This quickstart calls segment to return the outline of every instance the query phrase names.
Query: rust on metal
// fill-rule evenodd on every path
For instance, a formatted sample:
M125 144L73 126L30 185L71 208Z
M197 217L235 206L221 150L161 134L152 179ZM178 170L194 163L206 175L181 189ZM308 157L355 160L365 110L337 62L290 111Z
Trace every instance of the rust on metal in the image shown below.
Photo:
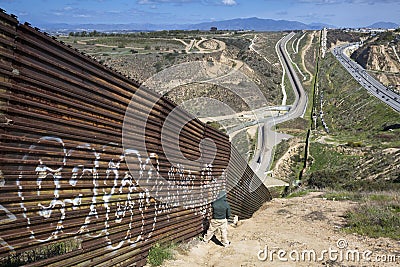
M39 266L141 266L145 264L148 251L156 242L168 240L184 240L202 233L211 212L210 203L222 188L228 191L228 200L235 215L242 219L248 218L266 201L271 199L269 192L231 144L227 136L193 118L184 110L177 108L175 104L81 53L26 24L21 25L15 17L0 11L0 122L1 128L0 163L0 266L16 265ZM166 125L166 120L173 110L176 117L170 125ZM130 127L130 131L123 133L124 126ZM129 146L123 145L123 138L128 141ZM127 113L128 105L134 112ZM212 144L202 141L212 139Z

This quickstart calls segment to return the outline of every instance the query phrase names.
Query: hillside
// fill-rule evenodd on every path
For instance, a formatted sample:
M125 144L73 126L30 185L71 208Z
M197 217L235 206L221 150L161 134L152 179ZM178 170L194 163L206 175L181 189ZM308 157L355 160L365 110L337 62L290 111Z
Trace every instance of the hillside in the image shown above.
M341 201L327 199L325 195L319 192L313 192L305 196L281 199L274 199L270 202L266 203L255 213L251 219L239 222L238 226L230 226L228 230L228 237L232 243L230 247L225 248L212 241L208 244L204 244L196 238L188 244L182 244L175 249L174 260L166 261L162 266L168 267L173 266L212 266L216 267L233 266L297 266L302 267L308 266L393 266L400 261L399 242L388 238L371 238L362 236L344 231L347 226L344 218L349 210L358 206L360 202L351 200ZM366 251L371 251L370 260L362 258L361 254ZM330 256L321 252L329 249L337 251ZM355 258L350 257L346 258L347 251L354 251ZM385 257L382 265L376 262L381 257ZM279 249L287 254L280 254L281 261L278 256ZM344 257L339 257L339 253L343 253ZM357 252L360 257L358 261Z
M267 245L270 249L301 250L337 248L337 240L346 240L350 249L370 250L377 254L398 256L399 247L398 236L400 207L398 195L400 188L400 130L398 126L400 115L367 93L329 52L324 59L318 59L320 37L318 32L298 32L287 46L293 60L305 76L303 83L314 106L318 114L322 113L331 132L325 132L321 119L317 118L317 125L311 124L311 107L304 117L279 125L278 130L295 136L275 148L276 160L273 174L275 178L288 182L292 187L271 189L277 198L263 206L251 219L240 222L238 226L229 229L232 246L225 249L214 243L201 244L198 238L189 243L180 244L174 261L168 261L164 266L235 266L239 263L243 266L288 266L285 262L262 262L257 259L257 253ZM202 39L195 35L163 38L162 45L159 37L136 40L124 44L114 43L109 48L98 46L100 38L89 44L81 37L68 39L73 45L83 47L105 63L132 77L148 78L160 71L176 64L192 60L209 62L211 67L216 62L229 64L239 69L259 84L262 91L271 103L279 103L281 71L275 52L275 43L282 37L282 33L268 33L256 35L212 36L202 36L208 39L205 43L195 46ZM175 88L168 93L168 97L179 103L189 99L207 96L222 100L239 110L246 110L246 106L222 87L191 84ZM335 31L328 34L328 42L332 45L361 39L361 34L349 34ZM243 130L242 141L232 141L235 145L245 143L240 150L244 153L255 139L250 139L249 133ZM310 124L311 129L306 166L303 170L306 149L305 141ZM341 264L328 259L320 263L329 266L337 266ZM263 56L247 48L255 40L254 46ZM279 198L292 193L305 197ZM210 108L203 103L196 108L205 110ZM307 262L296 262L297 266L310 266ZM183 40L180 46L173 39ZM317 72L317 82L311 76ZM377 266L368 262L363 266ZM318 84L314 93L314 83ZM138 53L131 53L132 48ZM311 190L318 191L307 194Z
M377 36L373 36L366 40L362 46L351 55L351 58L358 62L362 66L385 85L393 87L395 89L400 90L400 77L399 73L400 67L400 34L398 33L386 32L388 33L381 33Z
M329 30L329 32L327 35L327 48L329 48L333 47L342 43L347 43L360 42L362 38L365 38L365 35L363 34L351 32L346 32L342 30Z
M217 128L226 131L244 122L248 122L252 118L244 117L239 118L236 114L269 105L279 105L282 101L282 92L281 85L282 69L278 58L275 54L275 43L284 36L284 32L256 33L214 33L194 31L166 31L162 32L120 34L107 34L96 32L86 32L74 33L67 37L58 37L64 42L92 56L102 63L107 65L142 84L152 78L160 79L164 81L151 88L167 97L178 105L183 105L185 109L195 116L202 118L214 118L229 114L230 118L215 118L221 122L212 124ZM248 159L254 149L254 133L249 130L251 134L245 131L232 137L232 141L238 149L242 156ZM212 81L213 71L221 71L226 70L225 76L231 76L222 85ZM193 82L194 75L204 75L204 82ZM249 49L252 44L263 53ZM269 58L263 57L264 53Z
M321 62L320 68L319 81L320 86L316 98L318 108L321 100L324 119L330 130L329 135L324 131L320 121L317 122L317 129L314 133L314 143L310 146L311 163L308 173L311 183L319 187L343 187L350 189L376 190L382 187L393 188L400 188L398 177L400 177L400 171L398 167L400 163L400 140L399 129L390 130L400 121L400 114L389 108L378 99L368 94L342 67L338 61L334 59L330 53L327 58Z
M334 58L329 52L325 59L319 62L319 88L316 93L315 104L318 108L322 98L324 118L331 131L328 135L318 119L317 128L313 128L309 157L304 175L310 186L320 188L329 187L334 188L381 189L398 187L400 149L399 129L395 129L400 120L400 115L388 108L361 88ZM226 35L208 35L196 32L177 32L171 33L156 33L114 36L96 36L80 37L72 36L64 41L94 56L100 61L109 65L136 80L143 82L160 71L181 63L196 61L225 64L237 69L255 81L270 104L279 104L281 100L280 80L282 73L275 52L274 44L282 37L284 33L273 33L255 34L224 36ZM285 159L274 174L278 178L289 182L298 178L304 161L304 141L311 114L303 119L277 126L284 131L297 137L289 142L284 142L277 149L277 161L282 155ZM177 87L167 93L167 96L175 102L181 104L188 100L209 97L223 102L237 112L248 110L248 106L240 99L225 88L215 85L193 83ZM292 58L306 76L304 83L305 88L311 95L312 91L311 75L315 70L319 41L317 32L299 32L288 45ZM369 59L374 56L368 56L364 63L368 66L380 68L378 75L388 77L395 83L397 74L390 75L386 70L400 67L394 60L394 50L385 43L391 36L378 36L365 42L365 51L370 51L377 43L389 50L384 57L377 57L375 61ZM359 41L366 35L333 30L328 33L327 43L331 46L341 43ZM254 139L244 132L234 140L243 155L253 147ZM198 115L205 111L204 102L192 103L188 107L193 114ZM248 49L253 39L255 47L265 57ZM370 52L360 52L359 60ZM221 122L231 125L239 122Z
M314 104L317 124L312 123L309 150L305 169L303 171L303 164L305 159L304 140L308 126L301 126L300 121L286 123L278 126L282 132L294 134L297 138L283 143L276 149L278 158L282 156L278 166L274 171L275 178L281 179L293 183L299 178L303 178L301 183L312 188L326 189L368 191L394 189L399 190L400 164L400 133L397 125L400 121L400 114L389 108L378 99L372 96L356 82L334 57L331 53L327 53L325 58L319 60L318 78L315 93ZM351 42L361 35L328 31L328 42L335 44L345 42ZM321 116L329 129L329 134L323 126ZM306 118L309 124L312 120L311 113ZM300 58L294 57L300 65Z
M195 31L191 32L178 31L171 32L106 35L98 33L79 34L73 35L66 38L60 37L60 39L78 49L93 56L99 61L111 67L137 81L143 83L158 73L171 67L188 62L209 62L211 70L213 64L221 64L237 70L244 74L257 84L269 103L267 104L278 104L281 98L280 79L283 71L263 59L260 55L248 49L254 34L244 37L240 34L228 36L224 34L212 34ZM192 98L193 94L199 97L214 97L222 102L227 101L233 109L239 112L248 109L238 99L234 99L227 91L222 88L215 90L214 86L207 86L203 84L176 88L168 93L168 97L179 104ZM269 40L274 43L283 36L282 33L265 33ZM180 73L181 77L186 76L189 70L182 68ZM271 46L268 52L273 53L275 47ZM171 77L164 77L169 81ZM260 37L260 42L265 42Z
M277 198L266 204L250 219L229 228L229 234L232 244L229 248L220 247L217 243L203 244L197 239L179 246L175 251L175 259L166 262L164 266L250 266L395 266L400 259L399 226L400 205L398 195L400 188L400 138L398 126L400 115L370 95L353 79L333 56L329 52L324 59L319 59L318 77L314 103L318 112L323 111L325 121L331 130L327 134L318 117L316 126L313 123L310 137L309 158L301 181L297 181L304 161L304 139L311 115L277 126L281 131L292 134L294 138L280 144L275 151L277 157L281 157L277 162L274 169L274 176L290 183L294 192L285 198L278 198L289 193L280 188L271 189ZM323 249L329 248L341 251L371 251L373 256L370 261L360 261L321 257L321 261L303 260L299 259L280 261L276 254L278 250L308 252L315 250L317 254ZM303 57L308 64L315 61L315 50L319 43L310 35L305 35L299 47L307 51ZM267 248L276 258L262 261L256 256L265 256L262 250ZM293 57L298 65L302 65L302 58L297 56L295 47L296 41L293 41ZM343 42L343 38L353 38L352 36L332 38L332 43ZM312 93L312 86L307 79L304 83ZM381 261L383 255L385 262Z

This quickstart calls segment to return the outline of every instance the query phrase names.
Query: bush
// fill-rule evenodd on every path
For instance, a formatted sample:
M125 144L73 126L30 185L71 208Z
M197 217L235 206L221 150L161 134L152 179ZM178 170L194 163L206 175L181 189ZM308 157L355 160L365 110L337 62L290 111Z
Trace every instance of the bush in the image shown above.
M316 171L312 173L311 174L307 180L307 183L309 187L313 188L322 189L326 188L337 189L341 188L342 185L349 181L350 174L350 170L331 170L327 169L329 170L322 170Z
M363 143L362 142L358 142L348 141L346 145L350 147L362 147L363 145Z
M173 259L173 251L174 245L170 243L166 243L161 245L160 243L156 243L150 250L147 258L147 262L152 266L160 266L165 261L163 260L168 260Z

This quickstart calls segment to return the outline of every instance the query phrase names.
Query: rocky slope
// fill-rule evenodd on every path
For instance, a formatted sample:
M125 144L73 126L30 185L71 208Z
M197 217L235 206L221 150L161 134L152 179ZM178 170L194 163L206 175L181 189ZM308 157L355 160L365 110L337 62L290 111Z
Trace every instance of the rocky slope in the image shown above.
M360 65L369 70L385 72L390 72L394 73L399 72L400 66L400 62L396 57L394 50L398 51L400 51L400 45L395 45L391 46L385 45L377 45L372 44L359 48L354 54L353 52L352 58L356 60Z
M390 86L397 90L400 90L400 35L396 33L381 33L381 34L367 40L364 45L354 52L351 57L362 66L373 74L380 81L387 86Z

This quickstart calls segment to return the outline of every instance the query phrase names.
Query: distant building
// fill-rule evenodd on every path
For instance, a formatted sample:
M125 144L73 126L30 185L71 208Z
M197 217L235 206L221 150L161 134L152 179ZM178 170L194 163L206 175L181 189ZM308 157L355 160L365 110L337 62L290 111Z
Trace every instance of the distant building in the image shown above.
M217 31L217 27L211 27L210 30L212 32L216 32Z

